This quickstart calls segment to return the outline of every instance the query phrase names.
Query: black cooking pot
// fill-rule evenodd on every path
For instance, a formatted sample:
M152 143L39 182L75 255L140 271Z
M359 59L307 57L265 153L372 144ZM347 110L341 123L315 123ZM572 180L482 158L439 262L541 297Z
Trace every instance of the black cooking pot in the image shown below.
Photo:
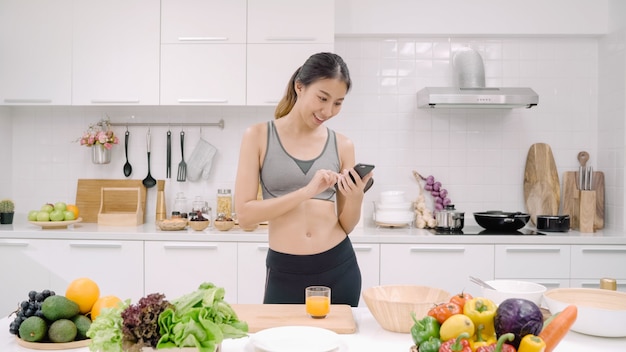
M537 215L537 229L549 232L565 232L569 231L570 227L570 219L569 215Z
M474 213L474 217L477 223L482 227L488 230L507 231L516 231L524 227L530 219L530 215L525 213L517 212L489 211L479 212Z

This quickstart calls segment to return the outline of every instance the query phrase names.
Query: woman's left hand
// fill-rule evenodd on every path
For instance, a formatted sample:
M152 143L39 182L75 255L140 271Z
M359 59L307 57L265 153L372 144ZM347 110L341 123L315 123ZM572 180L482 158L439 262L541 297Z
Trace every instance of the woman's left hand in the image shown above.
M356 171L352 168L350 169L344 169L340 174L339 179L337 183L339 191L346 197L357 196L363 196L365 186L367 182L372 176L371 172L365 176L362 180ZM354 182L351 180L350 175L354 178Z

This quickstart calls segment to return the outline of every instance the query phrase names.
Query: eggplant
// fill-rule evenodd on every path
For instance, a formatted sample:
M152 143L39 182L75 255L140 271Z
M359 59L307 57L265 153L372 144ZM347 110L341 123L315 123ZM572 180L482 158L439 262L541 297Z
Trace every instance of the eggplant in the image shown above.
M510 298L505 300L498 306L494 320L495 331L498 338L507 333L512 333L516 336L513 341L507 343L513 346L517 351L522 338L528 334L538 335L541 331L543 327L543 315L539 307L533 302L529 300L520 298Z

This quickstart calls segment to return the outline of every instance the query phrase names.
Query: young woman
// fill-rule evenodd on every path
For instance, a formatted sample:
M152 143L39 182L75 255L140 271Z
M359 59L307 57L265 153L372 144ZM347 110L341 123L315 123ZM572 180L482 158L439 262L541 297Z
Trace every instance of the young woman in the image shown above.
M354 145L350 139L324 126L325 122L338 114L351 85L348 68L340 56L332 53L319 53L311 56L291 77L284 96L275 110L276 120L251 126L244 133L241 145L235 189L235 206L239 223L244 227L268 220L269 248L266 261L266 282L264 303L304 303L305 287L313 285L330 286L332 304L358 305L361 287L361 276L353 248L348 236L360 219L364 188L372 173L361 179L352 168L355 164ZM264 199L257 200L259 181ZM348 175L354 176L354 183Z

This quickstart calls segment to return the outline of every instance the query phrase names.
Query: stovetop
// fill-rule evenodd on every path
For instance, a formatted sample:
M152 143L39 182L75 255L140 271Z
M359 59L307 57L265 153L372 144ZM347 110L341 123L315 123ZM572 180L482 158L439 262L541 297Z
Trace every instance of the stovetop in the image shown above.
M491 230L487 230L481 227L465 227L461 231L457 231L438 229L430 229L429 231L435 235L453 235L451 236L460 235L496 235L501 236L505 235L520 236L545 236L546 234L537 231L533 229L528 228L524 228L514 231Z

